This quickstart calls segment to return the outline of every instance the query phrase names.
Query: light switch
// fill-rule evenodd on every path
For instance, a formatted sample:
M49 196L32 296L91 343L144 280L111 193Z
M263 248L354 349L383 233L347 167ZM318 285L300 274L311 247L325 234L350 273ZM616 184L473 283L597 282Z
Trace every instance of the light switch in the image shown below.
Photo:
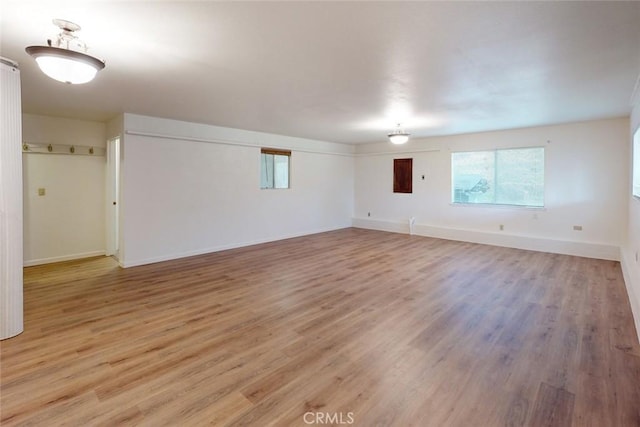
M45 188L38 188L38 195L41 196L45 196L46 192Z

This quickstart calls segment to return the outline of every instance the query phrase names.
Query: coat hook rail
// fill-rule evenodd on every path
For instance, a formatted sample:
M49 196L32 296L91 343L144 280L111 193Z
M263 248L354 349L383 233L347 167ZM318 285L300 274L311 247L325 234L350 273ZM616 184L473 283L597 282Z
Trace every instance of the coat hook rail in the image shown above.
M101 147L86 146L80 145L46 144L42 143L29 143L25 142L22 147L23 153L33 153L56 154L82 155L93 156L105 156L106 152L105 148Z

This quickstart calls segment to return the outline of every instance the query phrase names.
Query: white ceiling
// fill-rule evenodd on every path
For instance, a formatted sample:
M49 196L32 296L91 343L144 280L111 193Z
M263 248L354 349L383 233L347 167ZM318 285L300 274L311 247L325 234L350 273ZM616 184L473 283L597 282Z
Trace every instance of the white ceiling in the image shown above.
M382 141L398 121L415 137L485 131L629 115L631 95L640 71L640 2L175 2L17 1L1 0L0 54L21 64L23 107L24 112L103 121L126 112L337 142L354 143ZM90 47L89 53L106 60L106 67L90 84L75 86L59 83L44 76L24 50L25 46L42 44L58 32L51 19L64 18L82 25L80 36Z

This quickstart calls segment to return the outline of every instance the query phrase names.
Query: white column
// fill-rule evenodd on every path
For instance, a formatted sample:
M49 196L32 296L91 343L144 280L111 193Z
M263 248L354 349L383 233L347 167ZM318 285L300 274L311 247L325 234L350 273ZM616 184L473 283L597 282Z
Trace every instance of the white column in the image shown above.
M21 101L20 73L17 64L4 58L0 58L1 77L0 82L0 240L0 339L7 339L23 332L23 247L22 152Z

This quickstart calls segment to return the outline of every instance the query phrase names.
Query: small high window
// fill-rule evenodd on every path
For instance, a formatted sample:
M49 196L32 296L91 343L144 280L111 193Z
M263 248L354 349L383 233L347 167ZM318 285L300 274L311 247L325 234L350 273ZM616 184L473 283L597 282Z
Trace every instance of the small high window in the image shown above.
M261 148L261 189L285 189L290 188L290 182L289 177L290 173L290 163L291 151L266 148Z

